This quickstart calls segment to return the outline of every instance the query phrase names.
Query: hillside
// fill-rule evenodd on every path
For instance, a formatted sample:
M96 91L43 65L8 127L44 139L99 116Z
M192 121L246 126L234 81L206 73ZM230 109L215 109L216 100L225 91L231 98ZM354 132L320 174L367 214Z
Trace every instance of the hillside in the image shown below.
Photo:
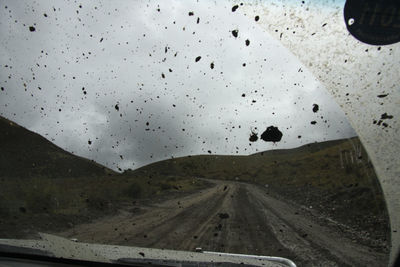
M172 159L155 163L134 171L131 175L158 177L163 176L180 176L242 181L260 184L270 189L270 193L279 198L299 204L312 212L317 211L329 221L333 220L343 224L344 230L365 232L367 237L371 236L384 241L389 238L389 223L383 194L375 172L366 152L358 138L354 137L350 139L336 140L309 144L293 149L272 150L246 156L199 155Z
M206 187L208 183L183 177L155 177L151 178L135 175L121 175L93 161L72 154L58 147L43 137L20 126L15 123L4 118L0 117L0 238L30 238L34 236L40 231L53 231L67 228L73 225L118 212L121 206L138 200L155 199L170 195L190 192Z
M154 201L162 197L191 192L207 187L208 183L198 178L239 181L259 184L268 189L270 194L278 198L300 205L312 213L316 211L329 222L337 220L343 227L343 231L351 231L366 232L366 237L384 241L388 238L389 230L388 219L383 194L372 165L358 138L330 141L305 145L297 148L266 151L248 156L212 155L201 155L170 159L154 163L135 170L126 170L123 174L119 174L90 160L79 157L63 150L42 137L0 116L0 237L20 237L42 230L63 228L117 211L125 203L140 200ZM16 224L30 229L15 229Z
M151 164L134 171L125 171L125 174L138 175L159 175L166 176L170 175L189 176L208 178L235 180L268 184L273 187L307 185L324 190L336 190L354 186L358 187L365 186L373 188L379 194L380 187L372 165L358 138L354 137L350 139L337 140L308 144L297 148L289 149L271 150L247 156L213 155L201 155L176 158L158 162Z
M74 155L58 147L43 137L20 126L15 123L0 116L0 177L22 177L26 178L31 177L50 177L55 178L70 177L95 176L107 174L115 174L115 172L90 160Z

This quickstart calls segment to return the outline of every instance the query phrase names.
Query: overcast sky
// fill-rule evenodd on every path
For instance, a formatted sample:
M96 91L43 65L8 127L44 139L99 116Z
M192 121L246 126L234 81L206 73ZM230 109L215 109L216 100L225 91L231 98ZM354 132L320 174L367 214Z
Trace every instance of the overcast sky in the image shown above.
M12 120L29 129L39 133L59 146L76 154L93 159L113 169L136 168L158 160L188 155L205 154L229 154L246 155L265 150L295 147L313 142L349 137L356 135L341 110L311 73L284 47L258 26L255 19L247 17L238 9L232 13L232 3L223 1L197 3L193 1L106 1L102 2L76 1L2 1L0 12L0 58L1 62L0 81L0 115ZM260 135L269 126L276 126L283 134L282 141L275 143L262 141L248 142L252 130ZM318 104L320 110L313 112L313 104Z

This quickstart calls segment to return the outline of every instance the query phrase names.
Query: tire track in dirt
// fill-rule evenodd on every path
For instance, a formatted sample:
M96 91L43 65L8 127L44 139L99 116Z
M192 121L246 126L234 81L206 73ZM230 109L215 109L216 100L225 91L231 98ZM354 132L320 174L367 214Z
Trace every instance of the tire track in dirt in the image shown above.
M382 253L374 252L369 248L363 245L358 244L348 239L335 229L325 225L321 225L316 218L312 218L302 213L300 207L296 207L287 203L269 196L261 186L246 184L247 192L251 192L252 201L257 207L258 211L266 214L269 218L269 224L279 241L298 256L302 266L387 266L387 255Z
M285 219L285 217L281 217L271 210L269 203L265 201L263 193L266 194L265 192L259 192L260 188L255 188L250 185L244 185L249 188L245 191L248 193L250 199L258 213L260 213L268 222L268 226L271 230L275 238L287 249L297 256L293 258L299 266L348 266L336 258L333 261L329 252L325 250L321 253L321 247L313 245L309 240L305 238L306 236L299 228L295 229ZM293 211L289 210L283 210L281 211L287 215Z
M230 195L236 190L236 186L228 186L224 185L223 192L223 199L218 200L219 204L214 210L209 210L205 220L195 228L192 227L192 232L188 235L182 238L182 243L179 249L186 250L193 250L197 247L201 247L207 249L209 248L212 249L215 242L219 243L218 232L217 234L218 229L222 229L222 224L217 223L222 220L219 216L219 214L225 214L225 210L230 200ZM211 200L209 201L216 202L215 200Z
M176 249L181 242L173 242L178 238L182 238L182 235L173 236L174 232L178 231L184 233L195 231L193 228L199 227L199 222L206 221L209 216L210 211L217 210L220 204L227 192L224 191L224 186L214 182L214 186L184 197L176 198L159 203L152 203L141 207L142 212L138 214L133 214L127 211L128 209L121 210L120 214L108 217L101 218L91 223L78 225L67 231L57 234L70 238L76 238L83 241L112 244L141 246L162 248L164 245L169 248Z
M293 259L295 255L278 241L273 232L271 231L268 218L260 211L260 207L248 196L252 195L242 183L240 189L234 203L234 208L238 211L234 214L237 219L236 224L241 227L242 246L240 249L249 254L277 256L292 258Z
M294 203L290 204L267 195L267 190L261 186L239 182L229 181L207 180L215 185L189 195L179 197L175 196L171 199L140 206L141 212L137 213L129 212L133 205L121 208L120 214L108 217L100 218L92 223L76 226L69 230L58 235L87 242L193 251L197 247L210 251L272 256L285 257L290 259L300 266L385 266L387 255L371 252L369 248L355 243L343 237L337 230L326 225L320 225L317 220L304 213Z
M155 237L151 242L145 243L145 246L161 248L168 248L184 250L193 250L194 248L190 247L190 242L196 234L196 230L204 228L205 225L208 225L210 217L217 213L221 206L221 204L225 198L226 192L222 193L219 192L195 204L190 207L185 209L173 217L159 223L156 227L147 230ZM176 242L179 238L181 242Z

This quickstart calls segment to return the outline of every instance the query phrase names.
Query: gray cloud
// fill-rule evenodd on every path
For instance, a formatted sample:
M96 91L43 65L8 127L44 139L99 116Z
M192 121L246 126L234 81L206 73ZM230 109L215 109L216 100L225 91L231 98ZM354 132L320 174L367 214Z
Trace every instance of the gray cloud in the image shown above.
M231 13L231 7L222 3L178 1L143 4L121 1L101 3L83 2L81 8L76 4L45 1L35 2L5 1L0 24L1 41L0 58L3 65L0 74L0 84L6 89L0 92L0 114L45 136L58 145L77 154L91 158L112 168L135 168L158 160L187 155L212 153L223 154L248 154L274 148L289 148L312 142L347 137L355 135L343 113L308 70L285 48L240 12ZM259 141L250 145L248 139L252 129L260 134L270 125L278 126L283 133L282 142L274 144ZM316 102L321 110L314 114L312 106ZM240 30L236 39L231 32L235 29ZM31 24L35 26L36 32L28 31ZM195 16L188 16L188 11L193 11ZM248 38L251 45L244 44Z

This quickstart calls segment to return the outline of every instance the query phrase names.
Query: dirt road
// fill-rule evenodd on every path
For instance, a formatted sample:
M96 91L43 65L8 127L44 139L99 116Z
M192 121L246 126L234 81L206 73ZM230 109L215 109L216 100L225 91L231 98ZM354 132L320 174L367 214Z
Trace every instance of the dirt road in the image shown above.
M211 181L215 186L189 195L148 204L139 203L125 206L116 216L105 217L91 223L78 225L69 230L58 235L77 239L84 242L101 243L193 251L197 247L210 251L238 253L286 257L292 260L299 266L387 266L387 255L376 252L371 249L345 237L336 228L321 224L318 219L299 207L274 198L269 195L267 189L257 185L228 181Z

